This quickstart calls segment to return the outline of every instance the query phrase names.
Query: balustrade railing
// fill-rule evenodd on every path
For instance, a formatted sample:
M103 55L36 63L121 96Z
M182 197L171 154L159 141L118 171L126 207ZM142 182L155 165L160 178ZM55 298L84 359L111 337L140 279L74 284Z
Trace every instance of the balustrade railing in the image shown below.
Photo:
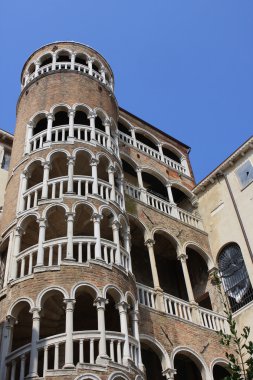
M47 182L47 199L60 199L67 192L68 178L67 176L63 177L59 177L52 179ZM86 176L81 176L73 175L73 185L74 193L78 196L87 196L93 194L93 178ZM20 211L25 211L38 206L38 202L42 196L42 192L43 184L39 183L26 191L23 195L23 209ZM98 180L98 193L103 199L108 201L113 200L123 209L124 207L123 195L115 188L115 199L112 195L112 186L108 183L102 180Z
M191 322L196 323L206 328L216 331L220 331L227 332L228 328L226 317L212 311L192 304L177 297L164 293L163 294L163 299L164 309L165 313L179 318ZM154 289L145 285L137 283L138 297L138 301L143 305L153 309L160 310L157 306L156 300L157 294Z
M64 363L66 344L66 333L61 334L41 339L37 343L37 349L40 360L40 364L38 368L38 373L39 377L45 377L47 372L62 369L65 363ZM78 366L88 364L95 364L99 353L99 349L100 331L77 331L73 333L73 347L77 347L74 351L74 361ZM28 375L30 351L31 349L31 344L28 344L12 352L6 357L7 375L7 379L10 380L15 379L15 375L13 378L14 371L19 374L19 379L22 380ZM106 352L111 361L120 365L123 365L123 352L125 341L125 335L119 332L106 332ZM138 341L133 337L129 335L129 346L130 358L138 368L139 365L139 352Z
M70 129L69 125L62 125L64 126L52 127L51 138L50 144L51 143L55 144L60 143L66 143L69 139L69 129ZM115 142L111 136L110 147L109 144L109 139L107 134L103 131L95 130L95 141L100 145L107 149L111 149L115 155L118 155L118 150ZM75 124L73 128L74 130L74 136L75 140L86 142L92 142L91 135L91 127L89 126L79 125ZM39 133L38 133L32 137L29 141L30 148L30 152L32 152L43 148L47 142L47 130L45 130Z
M172 168L178 172L186 174L187 172L186 168L184 166L170 158L164 155L162 157L161 153L152 148L145 144L137 140L136 141L136 148L148 155L164 163ZM130 136L120 131L119 132L119 136L120 140L129 145L134 146L135 146L134 141L134 139Z
M142 190L135 186L129 183L125 183L125 193L131 197L141 201L159 211L176 218L187 224L197 228L203 231L203 226L202 222L200 218L178 207L173 203L168 202L161 198L148 192L149 191Z
M43 265L44 267L53 268L60 265L65 262L68 241L67 237L63 237L43 242L43 250L44 254ZM83 264L88 263L92 260L96 260L95 253L96 237L73 236L73 257L76 263ZM131 266L129 254L123 247L120 247L120 253L119 262L117 262L117 257L116 253L117 249L117 245L109 240L101 239L101 260L110 265L116 264L121 266L126 272L131 271ZM28 248L19 253L17 257L17 265L16 278L21 278L32 274L36 266L37 260L38 245L33 246Z
M73 67L70 62L56 62L55 64L51 63L48 64L41 67L36 71L38 72L34 72L27 77L25 82L24 87L30 82L37 77L43 74L54 71L63 70L72 70L89 75L95 78L99 81L103 83L109 88L113 91L113 87L111 83L105 79L102 75L95 70L90 71L88 67L82 64L78 63L74 63Z

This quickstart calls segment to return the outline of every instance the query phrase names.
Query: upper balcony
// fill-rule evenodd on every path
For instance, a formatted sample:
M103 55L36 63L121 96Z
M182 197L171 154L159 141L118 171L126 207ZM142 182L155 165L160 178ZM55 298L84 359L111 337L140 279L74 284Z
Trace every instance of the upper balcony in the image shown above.
M44 53L28 66L22 77L22 89L33 80L39 77L44 74L55 72L60 71L58 70L74 71L90 76L95 79L102 83L111 91L113 91L113 79L111 73L104 66L101 61L92 57L85 52L75 52L68 49L60 49L54 52L50 51Z

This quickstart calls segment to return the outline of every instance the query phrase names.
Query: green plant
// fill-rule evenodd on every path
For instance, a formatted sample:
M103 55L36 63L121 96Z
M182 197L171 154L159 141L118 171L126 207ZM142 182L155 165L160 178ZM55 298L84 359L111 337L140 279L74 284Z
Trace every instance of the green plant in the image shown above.
M217 288L221 298L229 329L229 333L225 333L221 330L217 332L220 337L220 343L230 351L225 353L225 354L229 362L228 365L230 375L223 380L253 380L253 342L249 340L250 328L251 327L245 326L242 333L238 332L236 321L234 319L227 300L224 296L222 291L220 278L216 272L213 276L212 281Z

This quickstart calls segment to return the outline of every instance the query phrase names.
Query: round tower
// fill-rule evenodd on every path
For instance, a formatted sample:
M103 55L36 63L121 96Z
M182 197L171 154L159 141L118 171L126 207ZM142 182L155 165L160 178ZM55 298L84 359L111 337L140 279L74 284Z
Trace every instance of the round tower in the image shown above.
M106 60L92 48L75 42L58 42L44 46L32 54L25 64L21 76L21 93L17 106L17 118L9 178L6 190L5 207L2 219L2 255L5 259L6 268L3 283L5 291L0 300L0 321L5 320L2 331L1 363L0 378L10 380L34 378L52 379L140 379L144 378L139 339L137 293L131 266L129 225L126 213L123 189L123 171L119 154L117 121L119 110L113 91L114 81L112 70Z

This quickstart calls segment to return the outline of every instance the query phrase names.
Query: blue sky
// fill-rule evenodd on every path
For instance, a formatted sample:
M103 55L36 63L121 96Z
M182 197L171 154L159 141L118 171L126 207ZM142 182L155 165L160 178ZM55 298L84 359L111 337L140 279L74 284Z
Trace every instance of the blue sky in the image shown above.
M116 83L116 95L119 105L192 147L190 155L197 182L203 178L252 134L253 116L253 0L95 0L77 0L73 1L59 0L44 0L40 2L32 0L14 1L2 1L0 13L1 56L0 65L1 101L0 128L14 132L16 103L20 90L20 72L25 61L32 52L46 43L62 40L72 40L87 44L99 51L109 62L114 72Z

